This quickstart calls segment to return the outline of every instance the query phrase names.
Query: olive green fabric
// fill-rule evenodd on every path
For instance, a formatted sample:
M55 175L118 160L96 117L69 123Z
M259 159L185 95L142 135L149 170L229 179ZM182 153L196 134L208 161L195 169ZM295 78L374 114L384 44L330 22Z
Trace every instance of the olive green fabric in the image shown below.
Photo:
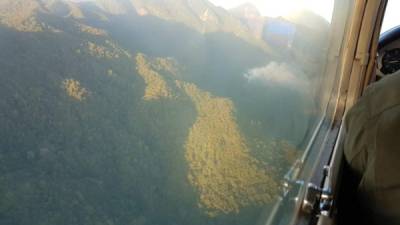
M349 111L345 119L345 132L344 151L345 157L349 165L359 177L360 181L358 188L358 198L363 208L361 211L371 224L400 224L400 72L389 76L374 84L368 87L363 97Z

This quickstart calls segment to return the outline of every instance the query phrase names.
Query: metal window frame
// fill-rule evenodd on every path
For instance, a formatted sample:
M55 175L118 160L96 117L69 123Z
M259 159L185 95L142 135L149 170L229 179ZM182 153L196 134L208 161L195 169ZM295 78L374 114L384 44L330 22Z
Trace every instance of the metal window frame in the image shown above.
M363 0L361 5L364 9L361 15L362 19L359 24L355 24L353 33L359 32L357 39L351 40L356 46L353 59L344 63L349 69L351 66L351 72L342 74L343 80L341 84L342 93L344 93L338 103L341 108L337 108L335 116L340 122L340 129L333 150L332 155L327 165L328 171L323 181L323 190L329 190L329 195L331 207L325 210L321 210L321 214L318 219L318 225L322 225L335 224L337 213L337 208L335 200L337 199L341 180L341 174L344 165L343 144L346 134L344 124L341 123L346 113L356 102L362 95L368 85L375 81L377 52L380 32L388 0ZM352 49L347 50L352 52Z
M314 158L321 158L322 151L321 147L325 146L329 136L336 136L335 129L330 128L334 126L333 121L335 111L337 104L339 84L340 80L337 78L341 72L344 47L348 36L349 25L347 21L352 17L353 12L349 12L348 0L336 0L334 7L333 18L329 40L330 44L328 48L328 61L324 72L327 74L327 78L332 80L326 82L322 88L324 95L321 96L321 102L327 102L329 103L321 107L321 111L326 111L315 128L302 157L294 164L285 177L286 181L283 185L283 193L273 208L270 216L265 224L303 224L310 219L301 212L302 203L306 190L305 184L323 178L313 175L312 179L305 180L304 170L313 170L312 174L316 174L319 164L311 165L305 161L310 157L310 153L315 154L320 154ZM289 210L294 217L289 219L291 221L281 221L281 219L286 217L287 206L290 206ZM331 91L325 91L330 87ZM343 30L344 23L346 24Z
M318 204L314 202L309 212L304 212L304 206L307 202L311 190L315 188L315 196L320 201L322 196L332 202L335 198L340 180L340 174L343 157L342 145L344 134L342 124L345 113L357 100L362 94L367 85L374 80L376 56L379 36L385 10L388 0L353 0L354 6L351 12L341 13L340 4L336 12L343 17L338 16L339 20L347 20L344 33L334 29L334 25L341 21L332 21L333 30L331 36L331 40L340 37L345 37L339 46L334 44L330 46L328 62L326 73L333 73L338 75L332 77L339 77L330 94L322 97L329 100L324 117L320 121L301 160L300 165L295 165L290 172L290 182L283 185L287 188L279 199L272 211L273 216L270 216L266 224L334 224L336 208L333 202L327 210L318 208ZM291 202L291 209L295 216L288 220L281 222L279 217L283 216L281 207ZM316 155L317 163L305 163L311 153ZM311 167L311 174L303 174L306 166ZM338 0L338 2L347 2L350 0ZM309 175L308 179L301 177Z

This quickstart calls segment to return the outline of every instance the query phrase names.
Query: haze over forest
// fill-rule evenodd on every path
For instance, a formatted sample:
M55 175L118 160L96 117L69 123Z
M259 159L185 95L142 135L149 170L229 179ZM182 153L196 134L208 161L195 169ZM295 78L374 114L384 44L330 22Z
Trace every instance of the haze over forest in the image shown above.
M269 18L261 16L251 4L245 4L229 11L213 5L206 0L99 0L88 2L76 2L60 0L1 0L0 5L0 198L0 225L155 225L256 224L260 215L272 205L280 193L280 184L285 173L301 154L310 131L319 115L318 90L312 88L319 81L327 37L328 24L322 17L303 10L291 18ZM272 38L268 28L276 23L295 27L294 39L283 41Z

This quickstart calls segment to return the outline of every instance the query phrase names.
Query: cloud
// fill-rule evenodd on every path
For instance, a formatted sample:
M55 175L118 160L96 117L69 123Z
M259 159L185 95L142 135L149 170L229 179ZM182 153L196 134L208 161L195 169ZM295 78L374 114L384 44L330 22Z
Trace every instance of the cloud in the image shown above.
M296 90L307 90L309 83L306 77L302 71L294 69L286 63L281 63L273 61L264 66L251 69L246 73L244 75L247 79L249 83L259 84L276 86L276 85L290 88Z

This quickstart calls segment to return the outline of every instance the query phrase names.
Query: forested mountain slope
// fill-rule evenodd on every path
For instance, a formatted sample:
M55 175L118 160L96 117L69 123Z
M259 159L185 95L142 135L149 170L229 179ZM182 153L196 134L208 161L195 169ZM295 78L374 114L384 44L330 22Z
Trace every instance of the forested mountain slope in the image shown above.
M267 91L264 86L253 85L244 74L252 68L263 66L275 57L267 44L252 34L244 24L228 12L204 0L131 0L83 2L79 3L59 0L2 0L0 4L0 172L0 224L9 225L91 224L95 225L220 224L254 224L263 208L271 206L279 193L279 185L283 175L300 153L297 149L311 120L309 112L298 105L304 103L312 105L306 95L290 92L279 99L295 103L293 108L278 108L283 114L298 118L305 122L288 133L274 131L278 123L283 127L293 126L286 118L272 118L279 114L266 111L275 105L274 89ZM253 104L263 98L264 104Z

